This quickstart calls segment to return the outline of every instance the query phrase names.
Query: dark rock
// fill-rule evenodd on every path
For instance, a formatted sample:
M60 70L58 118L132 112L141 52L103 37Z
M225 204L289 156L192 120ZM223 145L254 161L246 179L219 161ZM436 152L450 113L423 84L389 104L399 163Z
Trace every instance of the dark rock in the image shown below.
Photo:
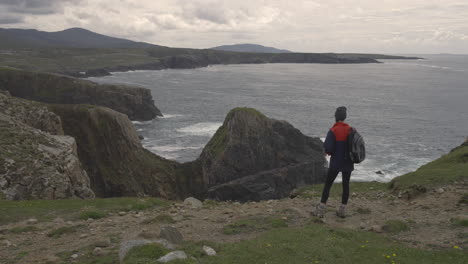
M41 102L57 104L86 104L104 106L125 114L132 120L150 120L158 116L162 116L161 112L155 106L150 90L145 88L120 85L98 84L88 81L60 75L25 71L12 69L2 69L0 72L0 90L7 90L14 96Z
M287 197L292 190L305 184L320 183L325 180L325 167L326 162L320 138L312 138L304 135L298 130L285 121L280 121L268 118L254 109L246 108L236 108L229 113L222 125L204 149L199 159L203 174L203 180L208 189L208 197L221 200L238 200L242 201L272 199Z
M142 196L147 195L171 199L178 198L175 179L175 169L178 163L164 159L143 148L136 132L131 122L125 115L104 107L85 105L49 105L49 109L61 117L65 134L73 136L77 142L80 160L88 174L91 181L91 186L97 197L136 196Z
M138 135L138 137L140 140L144 140L144 136L140 135Z
M379 175L384 175L384 172L380 170L375 172L375 173Z
M101 68L102 69L92 69L88 70L85 72L85 76L97 76L95 77L102 76L106 76L111 75L109 71L106 70Z

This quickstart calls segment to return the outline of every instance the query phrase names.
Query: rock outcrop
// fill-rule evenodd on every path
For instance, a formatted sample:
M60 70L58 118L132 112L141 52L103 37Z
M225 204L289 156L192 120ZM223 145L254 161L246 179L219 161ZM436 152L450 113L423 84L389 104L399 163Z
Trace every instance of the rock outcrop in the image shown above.
M104 106L125 114L132 120L149 120L162 115L159 109L155 106L150 90L145 88L120 85L116 85L98 84L88 81L65 76L53 74L23 71L9 68L0 68L0 90L4 90L9 91L11 95L22 98L46 103L61 104L86 104Z
M82 168L77 155L75 140L71 137L62 135L60 119L55 115L39 104L15 98L0 92L0 196L9 200L32 199L93 198L94 194L91 190L88 176Z
M222 125L204 149L200 157L195 163L199 165L207 197L220 200L237 200L242 201L272 199L287 197L292 190L302 185L323 182L325 178L325 166L326 162L320 138L312 138L304 135L297 129L285 121L270 119L254 109L246 108L236 108L229 113Z
M72 136L77 140L78 152L81 161L90 178L92 188L97 197L134 196L143 196L148 195L172 199L177 197L175 174L177 163L160 157L143 148L132 124L126 115L117 112L108 108L88 105L49 105L49 109L61 117L65 134Z

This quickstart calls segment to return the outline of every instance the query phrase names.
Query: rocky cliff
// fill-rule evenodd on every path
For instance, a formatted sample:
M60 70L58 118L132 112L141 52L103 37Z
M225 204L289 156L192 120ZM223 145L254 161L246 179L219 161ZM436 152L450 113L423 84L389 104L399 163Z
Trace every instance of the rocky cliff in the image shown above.
M82 168L76 152L76 144L74 138L63 135L59 117L49 111L42 105L24 100L14 98L5 93L0 93L0 196L9 200L30 199L93 198L94 194L91 190L88 176Z
M144 88L120 85L101 85L88 81L60 75L25 71L8 68L0 68L0 90L4 90L9 91L11 95L18 97L41 102L59 104L87 104L105 106L125 114L132 120L149 120L162 115L160 111L155 105L150 91Z
M204 182L207 188L207 197L223 200L242 200L240 201L271 199L285 197L296 187L306 184L319 183L324 181L326 163L321 140L303 135L300 131L285 121L280 121L268 118L254 109L248 108L237 108L230 111L222 125L204 149L197 162L200 164Z
M65 134L72 136L77 140L78 152L81 161L90 178L93 191L100 197L131 196L143 196L148 195L172 199L178 197L175 179L175 169L178 163L166 160L144 149L132 124L126 115L117 112L108 108L88 105L49 105L49 109L61 117Z
M254 109L236 108L227 115L223 125L209 142L198 159L192 162L182 164L162 158L144 149L132 124L126 115L105 107L77 104L49 104L46 109L43 104L12 97L2 92L0 99L0 141L2 148L0 154L0 190L7 199L54 199L74 197L86 198L95 197L142 196L154 196L169 199L178 199L192 196L222 200L237 200L242 201L272 199L286 197L294 189L305 184L323 182L325 161L320 140L306 136L286 122L268 118Z
M76 138L80 159L90 178L93 191L100 197L125 196L142 196L149 195L172 199L193 196L203 198L207 197L222 200L258 200L285 197L296 187L306 184L323 182L325 160L320 139L305 136L287 122L270 119L253 109L243 108L234 109L228 115L223 125L204 149L200 157L195 161L182 164L162 158L146 150L142 147L135 130L126 116L107 108L85 105L50 105L49 109L61 117L65 133Z

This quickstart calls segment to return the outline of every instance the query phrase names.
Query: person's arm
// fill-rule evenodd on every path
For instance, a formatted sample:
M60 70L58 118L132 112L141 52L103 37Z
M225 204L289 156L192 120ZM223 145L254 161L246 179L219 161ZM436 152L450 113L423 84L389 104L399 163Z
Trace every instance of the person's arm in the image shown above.
M326 154L330 155L334 153L335 147L335 136L331 130L329 130L326 137L324 144L323 143L324 149Z

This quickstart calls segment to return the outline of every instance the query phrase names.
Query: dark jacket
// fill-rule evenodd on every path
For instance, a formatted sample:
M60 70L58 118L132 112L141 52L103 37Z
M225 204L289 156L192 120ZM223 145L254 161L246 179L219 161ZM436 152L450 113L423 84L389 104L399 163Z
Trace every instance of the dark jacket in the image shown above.
M352 128L347 124L343 122L337 122L328 132L325 140L324 145L325 152L331 156L329 168L340 171L354 171L354 166L353 162L349 158L347 152L347 138Z

